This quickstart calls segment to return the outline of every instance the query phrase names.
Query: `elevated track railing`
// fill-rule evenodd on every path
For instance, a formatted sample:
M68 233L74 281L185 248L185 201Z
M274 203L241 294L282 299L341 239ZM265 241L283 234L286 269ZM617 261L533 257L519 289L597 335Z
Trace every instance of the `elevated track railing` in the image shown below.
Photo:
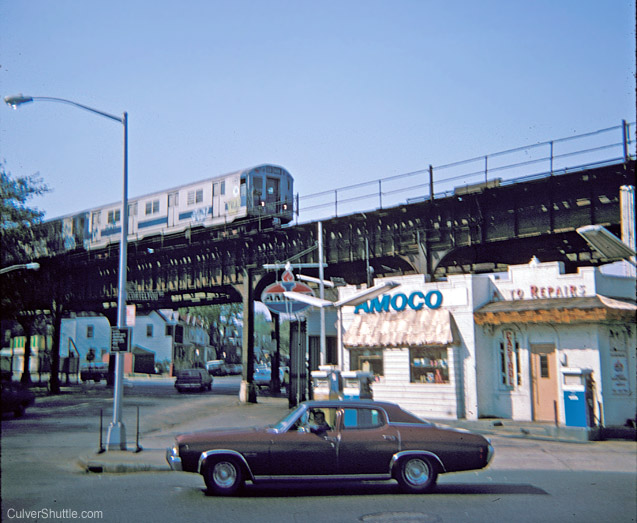
M412 203L480 190L485 187L504 185L629 161L636 158L635 143L636 122L624 122L619 125L586 133L516 148L437 166L430 165L423 169L315 193L299 197L296 223L306 223L361 212L367 212L408 203Z

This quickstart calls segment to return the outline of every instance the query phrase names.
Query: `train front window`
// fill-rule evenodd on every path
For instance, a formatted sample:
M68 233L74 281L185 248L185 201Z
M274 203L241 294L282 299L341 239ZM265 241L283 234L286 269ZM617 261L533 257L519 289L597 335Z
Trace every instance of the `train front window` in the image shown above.
M279 199L279 179L277 178L267 177L266 182L266 197L268 202L277 202Z

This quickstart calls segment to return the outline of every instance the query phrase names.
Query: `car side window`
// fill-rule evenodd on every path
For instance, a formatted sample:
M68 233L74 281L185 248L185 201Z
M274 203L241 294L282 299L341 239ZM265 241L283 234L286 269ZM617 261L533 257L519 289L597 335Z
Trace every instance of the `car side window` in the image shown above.
M385 424L385 418L382 412L377 409L369 408L343 408L343 426L344 430L348 430L369 429L381 427Z

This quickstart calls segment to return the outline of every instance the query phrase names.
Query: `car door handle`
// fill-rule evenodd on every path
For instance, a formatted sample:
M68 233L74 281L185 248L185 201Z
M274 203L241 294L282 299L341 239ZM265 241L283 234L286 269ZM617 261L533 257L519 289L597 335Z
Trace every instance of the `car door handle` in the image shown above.
M397 439L397 437L392 435L383 435L383 439L389 441L396 441Z
M338 439L339 438L335 437L324 436L325 441L329 442L333 448L334 447L335 447L338 440Z

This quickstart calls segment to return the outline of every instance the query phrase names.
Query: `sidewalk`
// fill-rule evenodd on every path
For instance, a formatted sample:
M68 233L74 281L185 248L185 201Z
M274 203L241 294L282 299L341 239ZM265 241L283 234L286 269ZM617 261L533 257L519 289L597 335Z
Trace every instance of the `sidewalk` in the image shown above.
M173 444L175 436L180 433L202 430L212 427L240 427L263 426L277 422L289 412L287 398L265 397L259 396L257 404L244 404L233 398L228 398L227 404L198 419L175 424L162 430L155 430L142 435L140 439L141 451L135 452L134 434L129 434L128 451L108 450L100 453L95 449L87 449L78 458L79 465L88 472L121 473L148 471L170 471L165 458L166 449ZM439 425L470 430L488 436L493 436L579 443L587 443L600 437L599 430L574 427L565 427L547 423L522 422L504 419L452 420L430 420ZM635 440L635 429L617 427L609 437Z
M222 408L214 409L207 415L193 420L182 422L162 430L155 430L140 436L141 451L136 453L135 434L127 434L127 450L107 450L101 453L96 449L88 449L80 454L77 461L81 467L88 472L122 473L148 471L167 471L171 470L166 461L166 449L172 445L177 434L202 430L214 427L220 428L233 427L249 427L264 426L275 423L289 413L288 398L260 397L257 404L240 403L238 399L228 397L228 401Z

